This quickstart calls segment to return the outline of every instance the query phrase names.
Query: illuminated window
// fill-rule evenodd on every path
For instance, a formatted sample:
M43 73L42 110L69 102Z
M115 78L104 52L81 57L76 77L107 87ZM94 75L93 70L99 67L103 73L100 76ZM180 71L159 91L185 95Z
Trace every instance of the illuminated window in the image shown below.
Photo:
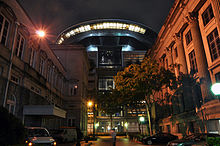
M25 40L23 36L22 35L18 33L17 39L16 40L15 55L21 59L23 52Z
M0 43L4 45L6 45L8 35L9 29L9 22L4 16L0 14Z
M219 58L220 54L220 41L217 29L216 27L207 37L208 42L211 56L212 57L212 61L217 60L215 59Z
M114 88L114 82L113 78L109 77L102 77L104 78L99 78L99 90L110 90Z
M101 23L93 24L81 26L70 31L65 34L59 39L57 43L59 44L63 44L61 43L63 42L65 38L69 38L71 36L88 31L92 30L103 29L120 29L127 30L143 34L145 34L146 30L145 29L138 26L134 24L130 24L115 22L103 22Z
M98 50L98 63L99 67L106 67L121 66L121 47L99 47Z
M204 25L205 27L214 16L213 11L211 5L209 5L205 11L204 11L202 15Z

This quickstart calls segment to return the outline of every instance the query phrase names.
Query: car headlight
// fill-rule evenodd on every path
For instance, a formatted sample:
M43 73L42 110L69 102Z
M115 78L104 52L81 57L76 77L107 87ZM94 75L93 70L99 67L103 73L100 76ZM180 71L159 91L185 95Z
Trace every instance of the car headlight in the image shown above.
M57 144L54 140L53 145L54 146L58 145Z
M30 143L29 141L28 146L32 146L33 145L31 141Z

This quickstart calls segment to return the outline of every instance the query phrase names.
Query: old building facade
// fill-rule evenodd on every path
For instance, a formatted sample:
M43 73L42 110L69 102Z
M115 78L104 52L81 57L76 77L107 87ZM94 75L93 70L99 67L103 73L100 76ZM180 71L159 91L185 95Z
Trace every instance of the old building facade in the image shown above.
M169 102L171 103L169 110L170 114L162 114L167 116L161 116L162 120L159 120L160 131L169 132L180 136L191 133L205 131L213 133L220 133L220 127L219 123L220 113L220 103L216 96L211 93L211 85L219 81L220 71L220 41L219 37L220 29L220 13L219 0L176 0L167 17L165 22L160 31L156 42L150 53L163 67L171 69L177 77L185 74L191 74L191 76L200 86L201 90L198 90L196 85L193 81L183 84L182 88L183 90L178 93L170 90L170 89L163 90L161 95L163 98L166 91L173 95ZM183 131L185 127L185 134Z
M78 112L80 114L73 118L68 115L74 111L67 108L68 102L69 97L76 99L78 95L84 98L86 91L83 86L87 84L88 79L77 76L74 69L70 70L66 69L71 66L64 66L48 44L46 38L39 38L35 33L38 28L31 20L25 11L17 1L11 0L1 0L0 3L0 83L0 104L8 109L8 111L23 121L25 126L39 126L46 127L49 129L55 129L64 126L75 126L80 128L84 133L85 129L85 116L83 119L83 111L85 111L82 101L78 104L81 105ZM88 66L78 65L78 69L88 70ZM83 55L80 56L84 63L87 58ZM71 61L80 62L79 60L73 60ZM85 72L85 74L89 71Z

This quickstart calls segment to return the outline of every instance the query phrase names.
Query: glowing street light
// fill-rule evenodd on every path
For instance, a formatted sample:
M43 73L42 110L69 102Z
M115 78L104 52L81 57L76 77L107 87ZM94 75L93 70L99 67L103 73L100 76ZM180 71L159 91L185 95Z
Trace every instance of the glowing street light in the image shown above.
M139 118L140 122L144 122L145 120L145 118L143 117L141 117Z
M220 83L216 83L211 86L211 91L215 94L213 95L219 96L220 94Z
M90 101L87 103L88 107L92 107L93 103L94 102Z
M145 117L141 117L143 116L139 117L139 121L141 122L142 128L142 135L143 133L143 124L145 120Z
M99 125L99 123L96 123L95 125L96 129Z
M46 37L45 36L45 31L41 30L37 30L36 33L40 38Z
M128 127L128 123L126 121L125 125L126 129Z

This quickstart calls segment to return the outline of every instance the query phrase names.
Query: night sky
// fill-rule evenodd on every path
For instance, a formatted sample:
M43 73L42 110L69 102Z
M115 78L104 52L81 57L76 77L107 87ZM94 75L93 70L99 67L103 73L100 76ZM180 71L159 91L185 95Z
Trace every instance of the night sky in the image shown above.
M86 21L90 20L108 18L113 18L130 20L138 22L143 24L151 28L158 33L164 22L174 1L175 0L19 0L19 1L32 19L36 26L42 26L47 29L47 33L53 36L52 40L54 40L58 34L68 27L75 24Z

